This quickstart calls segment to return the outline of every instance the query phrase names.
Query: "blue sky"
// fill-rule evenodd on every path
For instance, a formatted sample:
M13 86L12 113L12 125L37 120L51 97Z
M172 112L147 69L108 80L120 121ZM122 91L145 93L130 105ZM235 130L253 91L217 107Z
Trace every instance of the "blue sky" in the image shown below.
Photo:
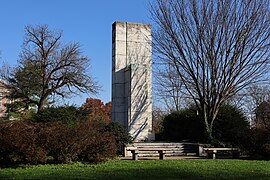
M91 73L99 82L102 87L102 91L96 96L91 97L99 98L105 102L111 101L111 43L112 39L111 34L111 24L115 21L147 23L151 23L148 2L147 0L2 0L0 7L0 21L1 25L0 32L0 64L6 62L13 66L17 64L18 56L21 50L21 47L24 36L24 29L25 25L33 25L48 24L50 29L63 30L64 36L61 42L79 42L82 46L83 53L91 59ZM81 105L88 96L83 94L64 102L71 104Z

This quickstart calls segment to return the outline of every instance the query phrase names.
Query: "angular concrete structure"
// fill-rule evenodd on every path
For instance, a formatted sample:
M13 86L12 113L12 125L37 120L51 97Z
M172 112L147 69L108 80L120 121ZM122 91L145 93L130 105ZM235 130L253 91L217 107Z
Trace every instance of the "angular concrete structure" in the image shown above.
M112 42L112 120L119 122L125 126L136 142L141 141L153 140L154 138L152 134L152 42L151 25L125 22L115 22L112 26L113 39Z

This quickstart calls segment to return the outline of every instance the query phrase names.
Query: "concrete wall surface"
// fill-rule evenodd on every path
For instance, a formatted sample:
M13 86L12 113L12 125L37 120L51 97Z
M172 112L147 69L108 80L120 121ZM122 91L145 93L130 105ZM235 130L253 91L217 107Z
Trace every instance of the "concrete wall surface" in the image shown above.
M136 141L144 141L153 139L152 132L152 40L151 25L125 22L115 22L113 25L112 56L112 120L119 122L125 126Z

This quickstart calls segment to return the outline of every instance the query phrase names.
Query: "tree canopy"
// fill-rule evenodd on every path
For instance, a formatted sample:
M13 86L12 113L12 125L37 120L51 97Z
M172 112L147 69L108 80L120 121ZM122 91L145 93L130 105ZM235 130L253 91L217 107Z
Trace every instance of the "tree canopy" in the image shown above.
M43 109L55 96L68 97L72 94L80 92L85 93L97 93L99 86L92 76L89 73L88 69L90 66L90 59L83 55L80 43L74 42L65 44L60 41L63 36L63 31L50 30L47 25L39 25L37 26L25 26L25 35L21 53L18 62L18 66L13 69L2 67L2 77L10 88L12 88L12 93L9 95L14 99L19 99L18 102L23 103L23 107L27 108L31 105L36 105L38 110L39 111Z
M157 53L157 61L165 66L173 68L176 79L180 79L183 84L184 92L191 98L197 106L200 114L203 118L209 141L213 141L212 132L213 125L221 105L233 96L252 84L260 82L265 79L268 71L270 50L269 51L270 35L269 1L265 0L179 0L155 0L151 6L151 11L153 19L156 24L156 28L153 34L154 48Z

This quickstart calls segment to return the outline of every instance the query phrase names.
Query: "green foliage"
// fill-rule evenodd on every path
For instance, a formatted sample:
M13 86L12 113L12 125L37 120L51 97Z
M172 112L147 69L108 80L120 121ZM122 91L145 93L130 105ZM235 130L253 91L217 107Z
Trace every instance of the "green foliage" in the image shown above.
M116 122L111 122L105 127L106 129L106 131L113 133L116 143L118 151L118 154L122 153L124 145L129 144L127 143L132 143L132 138L127 131L120 123Z
M219 114L218 112L217 118L214 124L213 130L214 138L220 142L219 146L238 146L242 147L246 145L250 131L249 123L243 112L239 109L234 106L228 105L229 104L224 104L220 109Z
M38 25L36 26L25 26L25 32L24 41L17 66L14 68L2 68L0 74L10 90L10 98L15 100L13 104L19 104L24 109L29 109L29 107L34 105L37 109L38 112L48 105L53 96L68 97L78 92L89 93L96 93L99 89L98 83L94 79L87 71L90 64L90 59L82 54L82 53L80 44L75 42L66 44L60 42L63 35L61 31L50 30L47 25Z
M24 112L20 114L21 119L24 120L32 120L33 118L36 114L36 110L34 109L30 109L26 111L24 111Z
M81 120L85 120L88 114L87 115L87 111L72 105L64 105L66 106L52 107L46 108L42 110L33 116L32 121L37 122L61 122L67 124L75 124L79 122Z
M178 141L187 140L193 142L195 142L202 141L204 137L204 126L202 122L203 122L197 115L197 110L195 106L190 106L192 107L177 112L177 111L165 116L163 123L163 129L164 127L163 135L165 140L172 141Z
M220 109L214 124L213 129L213 133L215 140L215 146L241 146L246 144L247 138L249 134L249 125L247 119L241 111L235 107L227 104L224 104ZM188 140L192 142L202 142L205 140L205 136L204 125L201 117L197 115L197 108L194 106L190 106L189 108L182 110L178 112L174 112L166 116L163 123L164 129L164 136L165 140L175 141Z
M4 104L6 108L6 112L8 115L9 119L31 119L32 115L37 111L34 109L29 108L31 107L26 106L26 104L22 101L12 101L14 102ZM13 98L9 96L8 96L8 98Z
M148 179L150 180L163 179L229 179L227 180L236 179L243 179L247 180L260 179L269 179L270 175L270 162L268 161L219 160L175 160L163 161L157 160L145 161L115 160L96 165L79 163L67 164L30 166L15 168L4 168L0 169L0 179L104 179L116 180L123 179L135 180L140 179Z
M9 94L7 94L6 98L13 100L11 103L4 104L7 108L7 113L11 116L15 118L21 118L22 114L26 111L31 107L35 107L37 104L37 98L36 98L38 94L41 89L38 89L37 86L41 81L42 80L38 78L40 73L41 72L38 72L34 65L29 62L22 62L21 65L15 68L10 72L8 72L8 76L1 77L5 79L5 83L7 83L7 86L9 90Z

